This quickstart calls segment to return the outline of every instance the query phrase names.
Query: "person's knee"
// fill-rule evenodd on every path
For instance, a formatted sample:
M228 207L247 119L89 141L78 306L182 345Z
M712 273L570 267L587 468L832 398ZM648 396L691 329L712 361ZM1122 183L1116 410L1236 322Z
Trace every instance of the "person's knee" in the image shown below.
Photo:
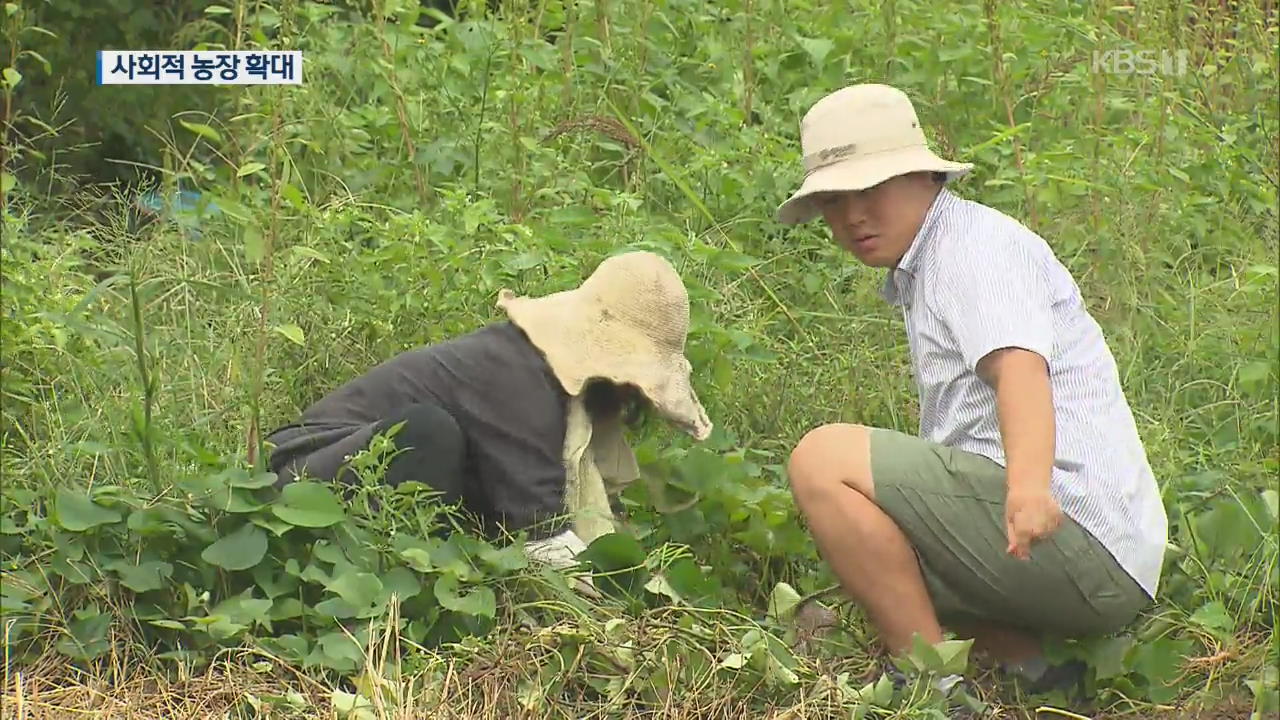
M786 468L793 494L802 501L846 488L857 490L868 497L872 497L872 486L869 467L869 428L860 425L839 423L819 426L806 433L791 452Z
M378 431L388 434L399 425L391 440L396 449L428 452L440 459L462 453L464 443L462 430L452 415L442 408L431 404L417 404L406 409L392 420L381 422Z
M392 453L385 477L386 484L398 486L407 481L421 482L444 492L448 502L454 502L463 495L463 470L466 448L464 433L452 415L442 408L427 403L409 407L377 424L374 432L389 435Z

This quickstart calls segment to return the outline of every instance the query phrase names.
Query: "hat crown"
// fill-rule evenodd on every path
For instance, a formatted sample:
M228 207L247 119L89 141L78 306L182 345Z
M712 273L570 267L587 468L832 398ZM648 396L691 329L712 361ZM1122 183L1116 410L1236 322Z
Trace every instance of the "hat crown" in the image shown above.
M637 251L614 256L602 262L579 287L539 298L518 298L508 290L501 291L498 304L543 354L556 378L570 395L578 395L592 378L635 385L658 411L701 441L711 434L712 425L691 384L691 365L683 354L690 315L689 297L677 272L665 259L651 252Z
M592 299L592 312L601 324L612 325L620 324L635 330L651 340L663 351L678 353L683 352L689 323L689 299L684 285L675 269L664 259L654 253L639 251L611 257L602 262L581 287L581 292Z
M801 143L806 169L809 171L844 158L917 146L926 146L927 142L914 107L905 93L894 87L878 84L862 84L845 87L826 96L813 105L801 121Z

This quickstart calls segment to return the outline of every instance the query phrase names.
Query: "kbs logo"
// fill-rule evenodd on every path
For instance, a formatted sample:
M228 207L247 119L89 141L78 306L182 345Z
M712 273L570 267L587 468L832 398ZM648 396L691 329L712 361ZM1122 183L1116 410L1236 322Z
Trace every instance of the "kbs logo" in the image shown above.
M1174 51L1164 50L1142 50L1115 49L1103 51L1094 51L1092 58L1092 71L1113 74L1169 75L1176 76L1184 75L1187 71L1189 52L1184 49Z

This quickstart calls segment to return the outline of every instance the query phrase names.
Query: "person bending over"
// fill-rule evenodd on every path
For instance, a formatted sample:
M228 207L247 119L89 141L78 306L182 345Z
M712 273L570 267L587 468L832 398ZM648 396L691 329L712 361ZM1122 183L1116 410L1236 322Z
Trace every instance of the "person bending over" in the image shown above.
M690 305L680 277L666 260L650 252L630 252L606 259L580 287L538 298L518 297L505 289L497 302L508 318L464 335L399 354L329 392L267 438L273 447L268 461L280 487L303 476L348 484L356 480L347 460L368 447L372 438L399 426L392 438L395 452L385 471L385 483L419 482L440 492L443 503L459 505L490 531L528 532L530 555L566 565L589 541L614 530L606 490L618 491L638 475L635 459L622 434L629 415L650 408L700 441L708 437L713 427L691 384L691 365L684 356Z

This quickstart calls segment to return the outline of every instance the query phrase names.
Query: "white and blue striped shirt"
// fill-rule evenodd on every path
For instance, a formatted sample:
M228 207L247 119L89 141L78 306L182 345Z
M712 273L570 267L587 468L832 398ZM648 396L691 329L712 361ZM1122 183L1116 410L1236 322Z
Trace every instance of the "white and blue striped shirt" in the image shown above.
M1000 211L958 197L943 187L907 253L887 278L882 290L886 300L903 308L913 369L920 395L920 434L925 439L1005 463L994 391L976 375L976 364L986 353L1009 346L1031 350L1047 359L1056 421L1055 456L1050 489L1065 513L1092 534L1151 597L1157 592L1167 537L1167 517L1132 414L1121 388L1117 368L1099 326L1087 310L1075 281L1041 237Z

